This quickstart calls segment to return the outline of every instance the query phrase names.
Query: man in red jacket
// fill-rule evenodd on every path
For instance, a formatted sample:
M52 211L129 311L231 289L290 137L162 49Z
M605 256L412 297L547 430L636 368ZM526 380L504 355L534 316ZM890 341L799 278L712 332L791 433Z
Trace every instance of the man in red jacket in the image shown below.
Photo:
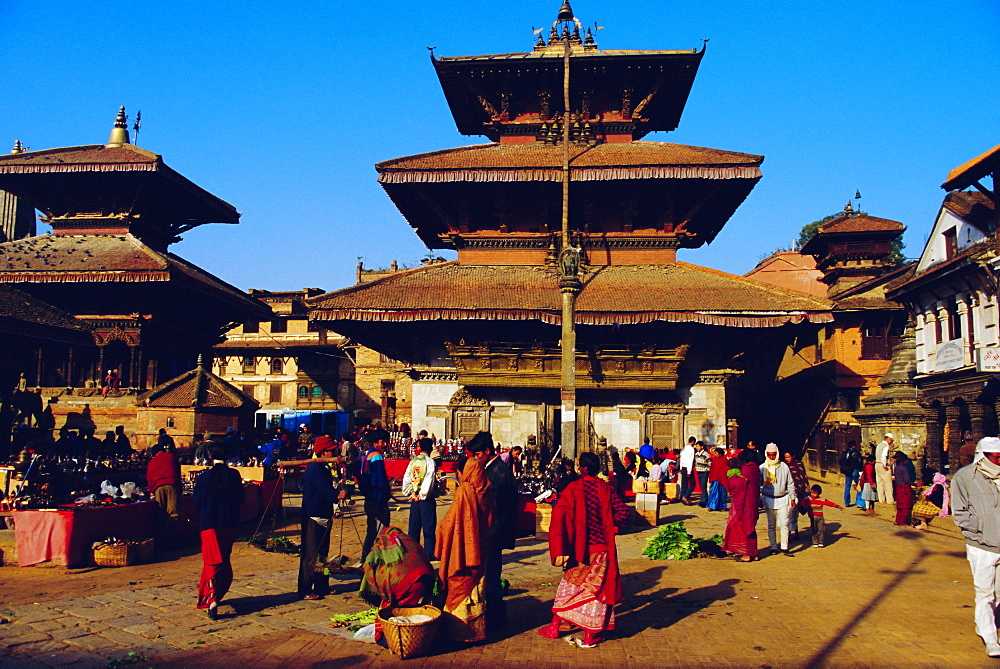
M148 490L152 492L154 499L169 517L175 520L178 516L178 501L181 485L180 463L172 445L164 447L156 444L153 448L154 455L147 465L146 476Z

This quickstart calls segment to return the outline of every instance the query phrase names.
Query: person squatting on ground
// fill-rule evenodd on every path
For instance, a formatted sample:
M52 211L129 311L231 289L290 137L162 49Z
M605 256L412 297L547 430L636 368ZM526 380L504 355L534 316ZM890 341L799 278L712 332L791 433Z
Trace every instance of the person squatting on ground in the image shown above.
M390 524L390 513L389 508L390 488L385 468L383 452L389 441L389 433L383 429L377 428L367 432L364 437L369 445L367 451L360 464L358 479L360 491L364 497L364 510L367 521L367 529L362 549L361 564L365 560L375 541L379 532Z
M480 641L486 638L485 591L486 556L489 540L489 528L493 520L493 500L484 466L488 456L484 441L472 439L466 446L467 457L458 459L459 484L454 494L453 500L438 529L434 552L440 561L439 574L446 596L444 604L443 636L452 640L470 642Z
M819 485L812 485L810 489L809 503L811 508L811 537L813 546L821 548L825 546L825 520L823 510L824 506L843 509L842 506L820 497L823 488Z
M984 454L982 459L959 470L952 479L952 499L954 520L961 529L966 541L966 555L971 569L975 593L974 615L977 632L985 643L987 656L1000 658L1000 642L998 642L996 612L998 601L1000 558L1000 437L985 437L978 443Z
M765 448L765 461L760 466L761 482L761 497L768 523L768 535L771 555L781 552L790 556L791 554L788 548L788 517L794 506L796 500L794 484L791 473L787 465L779 459L779 450L777 444L769 443Z
M419 543L396 527L389 526L381 531L365 561L359 594L366 602L380 610L391 607L415 607L428 603L432 596L436 575ZM375 641L379 641L383 636L381 619L376 615L375 624Z
M412 458L405 471L402 483L402 494L410 498L410 509L408 527L408 536L419 543L422 532L424 538L423 546L429 560L435 560L434 553L436 525L435 476L435 463L430 456L433 446L433 440L425 437L417 440L418 453Z
M297 597L308 600L320 600L330 593L329 576L323 573L321 562L328 559L331 531L331 521L337 501L337 492L334 486L332 473L328 464L314 461L307 465L303 478L303 491L301 511L301 539ZM315 456L328 458L333 452L333 442L314 442Z
M197 609L207 609L209 618L216 619L218 606L232 584L233 574L230 558L240 516L240 508L245 496L241 474L225 464L226 450L220 446L214 446L211 452L213 463L211 468L199 474L195 483L193 499L195 508L199 513L199 525L203 566L199 583Z
M622 595L615 540L617 529L627 521L629 511L610 486L596 477L600 472L600 461L594 453L583 453L579 459L580 479L572 483L561 493L553 510L549 534L550 553L552 564L565 570L558 586L553 607L553 620L537 631L541 636L552 639L558 638L561 624L565 622L584 630L584 638L570 637L568 641L582 648L592 648L600 642L600 634L615 628L614 606L621 601Z
M875 447L875 455L876 494L879 502L886 504L894 504L894 499L892 483L892 470L891 451L894 438L893 433L886 433L883 440Z
M911 514L914 521L914 528L923 531L927 530L932 518L936 516L945 517L950 516L950 499L947 478L944 474L936 471L933 476L931 485L920 495L921 499L928 501L939 509L938 512L927 515L915 504Z

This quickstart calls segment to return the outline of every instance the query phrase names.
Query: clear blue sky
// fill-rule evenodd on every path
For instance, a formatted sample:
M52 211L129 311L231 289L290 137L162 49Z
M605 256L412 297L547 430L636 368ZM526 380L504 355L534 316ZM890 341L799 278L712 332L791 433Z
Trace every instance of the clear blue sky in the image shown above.
M0 67L4 89L0 102L0 151L19 139L33 150L105 142L119 104L144 118L137 144L161 154L167 164L244 212L240 226L210 225L189 232L172 250L241 288L289 290L315 286L331 290L352 284L359 255L369 267L417 263L426 250L376 183L375 161L487 141L457 133L424 47L446 56L527 51L533 44L532 27L550 26L562 0L452 1L274 2L0 0ZM836 211L860 188L864 211L906 224L906 255L918 256L945 193L939 187L950 169L1000 143L1000 8L998 0L805 2L745 0L573 0L573 8L581 22L606 26L596 34L601 48L689 49L711 39L678 131L648 135L650 139L765 155L764 177L710 247L681 252L680 259L742 275L776 247L788 246L804 224Z

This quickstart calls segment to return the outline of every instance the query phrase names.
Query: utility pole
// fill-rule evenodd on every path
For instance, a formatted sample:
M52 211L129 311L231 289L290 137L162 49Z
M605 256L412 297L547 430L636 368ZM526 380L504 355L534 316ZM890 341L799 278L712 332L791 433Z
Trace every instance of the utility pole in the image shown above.
M576 357L575 302L582 288L579 276L580 260L580 250L572 246L569 223L570 165L570 129L571 119L570 96L570 71L571 39L565 24L562 36L564 49L563 100L564 104L563 125L562 204L560 270L560 286L562 307L561 330L561 446L563 455L575 460L577 456ZM568 0L564 0L555 23L576 22Z

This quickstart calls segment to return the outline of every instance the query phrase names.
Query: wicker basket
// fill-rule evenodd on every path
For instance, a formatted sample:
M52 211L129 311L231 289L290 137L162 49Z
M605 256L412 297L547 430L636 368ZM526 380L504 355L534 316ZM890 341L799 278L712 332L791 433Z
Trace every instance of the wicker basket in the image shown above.
M94 562L97 566L104 567L113 567L128 566L135 563L134 562L136 552L132 544L121 544L109 545L103 544L99 545L94 548Z
M138 562L143 563L149 563L153 558L155 547L154 539L150 538L146 539L137 540L133 545L136 551L136 557Z
M425 655L431 651L437 639L439 626L441 618L441 611L437 607L429 606L385 608L379 611L379 616L389 650L403 659ZM389 619L394 616L410 616L420 614L430 616L431 620L426 622L409 624L393 622Z

